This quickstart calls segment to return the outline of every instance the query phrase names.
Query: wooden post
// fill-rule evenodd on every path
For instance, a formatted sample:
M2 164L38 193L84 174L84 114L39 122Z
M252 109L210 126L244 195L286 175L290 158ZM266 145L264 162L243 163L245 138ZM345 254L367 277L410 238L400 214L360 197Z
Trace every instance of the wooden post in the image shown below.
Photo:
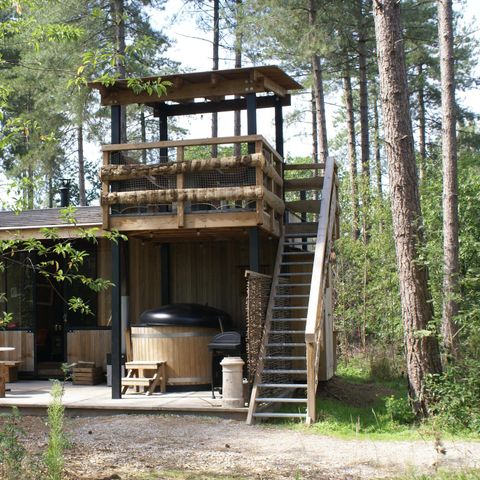
M275 97L275 149L283 159L284 153L284 149L283 126L283 119L282 100L277 94Z
M168 116L166 110L164 109L162 105L158 107L159 122L159 140L164 141L168 140ZM168 148L163 147L159 149L160 153L160 163L164 163L168 162Z
M310 342L306 342L307 370L307 412L306 423L310 425L315 422L316 418L316 389L315 360L315 344Z
M184 223L185 205L183 200L177 200L177 215L178 227L180 228L184 227ZM178 173L176 178L177 182L176 186L177 190L184 189L184 173ZM177 162L184 162L184 147L180 145L177 149Z

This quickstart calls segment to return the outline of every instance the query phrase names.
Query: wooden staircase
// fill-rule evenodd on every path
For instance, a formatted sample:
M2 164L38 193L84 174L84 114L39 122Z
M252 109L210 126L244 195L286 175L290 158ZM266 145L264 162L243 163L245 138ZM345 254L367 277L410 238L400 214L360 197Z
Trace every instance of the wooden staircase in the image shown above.
M286 223L279 243L261 348L250 401L247 423L253 423L256 419L275 418L299 418L309 423L315 420L315 394L318 377L323 324L323 301L326 282L324 272L329 270L328 261L333 235L338 228L336 218L335 164L332 158L325 164L287 165L285 169L311 173L309 177L285 181L285 190L292 192L298 189L299 198L286 202L286 209L300 214L303 221ZM322 189L322 201L315 199L306 199L305 191L310 191L310 197L316 197L315 191ZM307 213L316 213L318 221L305 222ZM325 166L324 175L319 176L317 171ZM321 288L322 295L317 295L312 290Z

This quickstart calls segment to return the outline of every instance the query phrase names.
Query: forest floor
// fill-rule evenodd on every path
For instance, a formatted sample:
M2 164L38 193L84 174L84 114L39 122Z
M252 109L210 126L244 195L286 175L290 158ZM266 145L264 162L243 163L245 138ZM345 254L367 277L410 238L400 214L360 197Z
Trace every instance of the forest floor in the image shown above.
M454 470L469 468L480 468L480 442L458 441L444 441L441 446L434 440L385 441L362 438L341 438L315 434L310 428L293 429L278 425L266 425L248 426L241 421L189 416L161 415L117 415L113 416L66 418L65 423L70 447L66 450L65 460L68 479L126 479L139 480L168 479L318 479L352 479L393 478L404 474L432 472L439 467ZM22 417L21 422L25 442L31 455L46 450L48 431L43 417Z

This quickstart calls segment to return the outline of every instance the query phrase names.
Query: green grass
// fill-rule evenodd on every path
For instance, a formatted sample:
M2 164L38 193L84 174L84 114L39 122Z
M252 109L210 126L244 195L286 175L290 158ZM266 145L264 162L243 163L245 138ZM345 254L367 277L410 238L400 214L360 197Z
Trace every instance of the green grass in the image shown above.
M469 469L471 470L453 471L449 470L439 471L434 474L411 474L406 476L398 477L391 480L480 480L480 469Z
M228 475L223 475L212 472L196 473L198 472L189 472L178 470L169 470L171 469L154 472L146 473L129 472L128 478L131 480L170 480L168 479L177 480L238 480L247 478L248 477L235 475L236 476Z
M354 358L347 364L340 363L337 369L337 375L341 384L345 388L342 399L334 396L322 396L317 401L318 422L310 427L306 427L301 423L287 422L290 428L303 429L307 428L313 433L336 436L344 438L357 438L389 440L409 440L432 439L439 435L446 439L479 439L479 435L468 431L445 431L438 420L430 420L422 423L404 421L409 414L409 409L407 403L407 388L405 379L400 377L384 379L372 378L369 362L361 358ZM352 405L350 401L344 401L350 396L360 398L362 394L371 390L378 392L378 399L373 394L369 401L365 401L363 405L361 400ZM387 400L392 396L396 398L394 402ZM465 477L469 480L477 477Z

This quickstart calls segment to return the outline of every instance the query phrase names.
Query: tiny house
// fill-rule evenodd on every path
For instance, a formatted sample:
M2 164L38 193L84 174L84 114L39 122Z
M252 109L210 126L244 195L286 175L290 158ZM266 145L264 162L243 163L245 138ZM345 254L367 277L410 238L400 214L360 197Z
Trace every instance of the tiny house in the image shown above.
M89 85L100 92L102 105L111 107L111 143L102 146L101 206L77 208L75 227L62 220L58 209L0 213L0 238L28 237L43 238L42 227L55 226L60 236L79 243L77 228L97 226L98 244L79 245L89 254L83 267L86 275L111 279L114 284L111 291L94 294L71 284L52 286L23 266L20 257L0 275L0 285L6 293L5 309L13 314L14 321L0 335L0 343L16 347L9 357L21 361L21 372L28 377L52 376L63 362L92 361L105 368L107 353L112 353L112 398L121 398L121 353L139 360L166 360L167 385L209 384L212 373L208 343L215 333L225 329L240 332L247 342L246 351L258 358L252 378L249 420L280 415L271 408L287 401L305 405L306 410L296 414L311 422L315 417L314 399L317 382L332 377L334 370L334 347L330 253L338 231L336 163L332 161L287 165L283 158L283 107L290 105L290 93L302 87L278 67L269 66L163 76L170 83L164 96L152 95L148 88L133 91L123 79L108 87L97 82ZM169 138L169 117L247 110L247 135L175 140ZM200 322L194 329L187 325L145 324L141 313L168 305L196 305L218 309L230 317L226 325ZM122 111L129 104L145 105L158 119L158 141L129 143L123 138ZM260 334L248 335L246 270L269 278L270 286L260 316ZM256 111L267 108L272 110L275 128L274 147L261 134ZM63 299L72 295L86 297L95 315L82 315L68 310ZM127 236L128 241L110 242L101 235L112 228ZM157 76L138 80L145 86L157 81Z

